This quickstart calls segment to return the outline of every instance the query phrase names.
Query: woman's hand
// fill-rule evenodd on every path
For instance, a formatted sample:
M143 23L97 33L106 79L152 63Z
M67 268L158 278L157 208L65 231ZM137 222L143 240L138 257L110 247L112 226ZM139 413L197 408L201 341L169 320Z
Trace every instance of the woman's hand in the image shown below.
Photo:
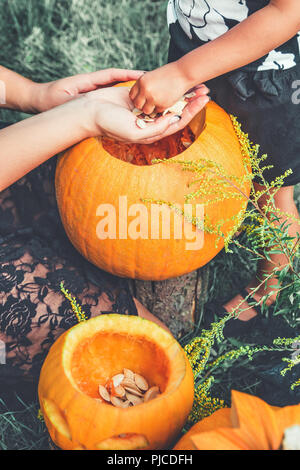
M197 95L189 102L180 118L170 115L160 118L156 122L147 124L147 128L141 129L136 125L136 116L131 112L134 106L129 97L129 87L117 87L115 88L105 88L83 94L76 99L69 100L63 104L24 120L0 131L0 191L6 188L30 171L54 155L89 137L101 135L128 142L151 143L175 132L183 127L204 107L208 100L206 86L197 90ZM111 81L111 76L107 76L107 81Z
M36 113L46 111L56 106L60 105L81 95L113 83L132 80L137 80L143 75L142 71L119 69L111 68L107 69L85 74L81 74L65 78L52 82L39 84L32 82L30 111Z
M134 103L135 107L150 115L153 111L157 112L161 112L175 104L187 91L195 85L195 83L191 83L183 68L180 66L180 62L172 62L157 69L143 74L132 88L130 93L130 97Z
M89 116L87 122L89 122L89 136L95 136L99 135L106 136L121 141L149 144L174 133L186 126L197 113L199 113L209 100L207 95L208 91L207 87L203 85L195 90L196 96L190 99L181 117L170 114L159 118L154 122L147 123L146 128L140 129L136 123L137 118L132 112L134 105L131 100L129 94L130 90L126 87L122 87L108 88L91 92L85 96Z

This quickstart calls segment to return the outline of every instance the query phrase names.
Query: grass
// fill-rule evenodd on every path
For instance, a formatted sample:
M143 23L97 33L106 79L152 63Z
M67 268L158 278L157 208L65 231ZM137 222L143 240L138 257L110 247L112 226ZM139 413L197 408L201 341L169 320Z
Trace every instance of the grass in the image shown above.
M20 0L0 0L0 60L1 64L37 81L49 81L65 76L110 67L134 68L146 70L156 68L167 61L168 33L166 25L166 0ZM37 418L38 406L36 396L36 387L27 385L24 398L22 392L11 392L0 399L0 449L47 449L47 437L44 425ZM255 265L246 253L235 250L233 254L220 253L211 263L208 299L217 299L222 302L226 300L248 282L255 269ZM256 361L252 364L241 362L235 372L228 368L225 373L217 375L217 389L222 396L233 386L255 394L262 382L260 372L264 368ZM8 111L0 111L0 119L9 120L17 120L26 116ZM296 190L296 198L300 207L300 186Z
M38 410L38 406L37 402L26 403L17 395L15 395L15 401L21 409L17 411L11 411L3 400L0 399L0 408L1 412L0 419L0 450L48 450L48 437L45 428L44 423L37 419Z

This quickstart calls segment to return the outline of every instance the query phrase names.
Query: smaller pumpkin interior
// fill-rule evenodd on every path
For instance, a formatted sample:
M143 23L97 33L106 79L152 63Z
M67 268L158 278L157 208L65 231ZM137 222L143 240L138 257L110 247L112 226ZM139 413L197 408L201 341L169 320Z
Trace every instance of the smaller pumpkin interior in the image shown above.
M162 349L157 344L142 336L133 336L120 333L110 332L100 332L80 343L73 352L71 363L71 373L79 389L92 398L99 398L99 384L104 385L115 375L123 372L124 368L130 369L134 372L142 375L148 382L150 387L155 385L159 386L161 392L163 392L168 384L169 372L170 367L168 358Z
M143 166L152 165L154 160L160 160L169 159L181 154L194 143L195 140L199 137L205 126L205 109L202 112L198 114L190 124L190 125L175 133L151 144L140 144L119 142L109 138L104 137L101 140L103 148L112 156L126 162L134 165Z

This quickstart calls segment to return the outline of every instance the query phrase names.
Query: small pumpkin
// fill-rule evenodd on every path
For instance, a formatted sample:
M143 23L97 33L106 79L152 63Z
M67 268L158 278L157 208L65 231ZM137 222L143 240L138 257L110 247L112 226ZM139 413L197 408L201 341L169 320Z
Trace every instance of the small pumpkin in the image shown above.
M157 449L166 448L172 444L180 432L192 407L194 391L193 373L183 350L173 336L154 323L139 317L114 314L99 316L78 324L62 335L51 348L41 370L38 392L41 409L52 441L59 447L66 450L84 449L93 450L114 450ZM124 368L133 370L144 377L150 386L159 386L161 394L150 401L128 408L117 408L99 399L99 385L105 385L111 377L122 372Z
M162 217L153 216L152 208L156 204L144 203L143 211L138 212L143 200L154 201L163 201L183 207L185 203L185 196L194 190L188 187L194 177L177 164L171 165L163 162L152 165L138 166L114 157L105 149L101 138L90 138L76 145L63 154L59 159L56 172L56 195L61 218L67 234L73 244L81 254L98 267L117 276L147 280L161 280L176 277L192 271L206 264L224 247L223 240L216 242L216 234L204 233L204 242L194 248L190 247L191 237L201 236L198 229L193 232L188 230L180 237L176 237L176 225L180 216L180 225L185 224L182 215L174 216L174 212L167 205L155 207L161 210ZM181 161L211 160L222 167L227 174L233 177L242 177L246 174L240 144L229 116L216 104L211 102L190 122L190 128L195 136L195 141L179 155ZM245 205L245 201L229 197L205 206L205 215L211 224L216 227L224 219L231 220L223 227L226 234L233 227L233 219ZM115 208L115 230L103 237L99 237L99 223L103 222L106 208ZM138 226L143 216L144 230L134 238L129 233L131 223ZM170 219L168 236L162 236L162 218ZM205 202L205 197L190 200L195 215L195 207ZM220 180L215 182L216 193L222 194L222 184ZM163 144L158 142L152 145L156 155ZM245 193L249 195L249 185L245 183L242 188ZM177 136L170 136L169 141L170 145L175 142ZM168 161L175 161L179 156L175 156ZM129 213L130 208L135 211Z
M292 446L296 435L300 438L299 432L300 422L300 404L281 408L274 407L269 405L260 398L236 391L232 391L232 407L218 410L210 416L197 423L179 440L174 449L177 450L278 450L281 448L288 448L290 441Z

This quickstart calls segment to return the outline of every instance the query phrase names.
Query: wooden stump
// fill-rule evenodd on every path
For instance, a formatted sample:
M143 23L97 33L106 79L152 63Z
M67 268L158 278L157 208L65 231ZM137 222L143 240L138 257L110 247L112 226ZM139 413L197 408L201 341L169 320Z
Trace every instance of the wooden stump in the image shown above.
M208 266L202 268L185 275L172 279L161 281L149 281L131 280L131 287L133 295L153 314L166 324L176 338L178 339L188 333L192 332L198 319L198 314L201 307L206 300L207 289L208 285Z

